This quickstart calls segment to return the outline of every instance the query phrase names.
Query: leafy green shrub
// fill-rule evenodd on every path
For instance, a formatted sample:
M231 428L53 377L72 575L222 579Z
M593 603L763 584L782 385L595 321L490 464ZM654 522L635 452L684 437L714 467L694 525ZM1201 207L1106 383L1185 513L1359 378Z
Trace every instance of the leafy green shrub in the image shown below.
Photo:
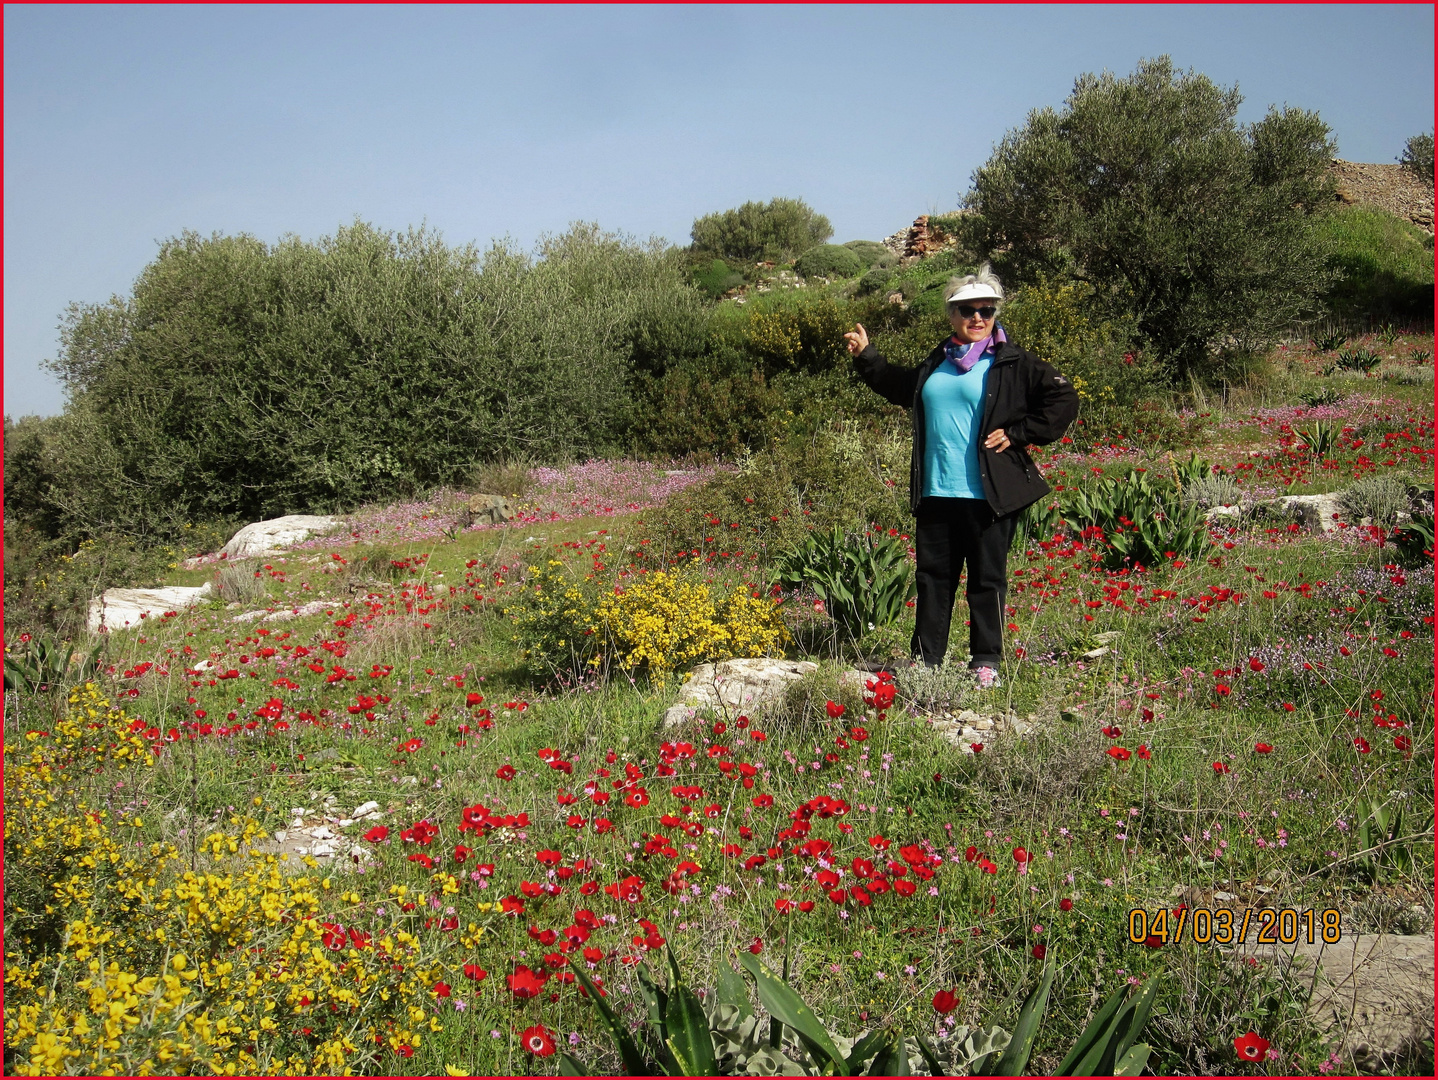
M636 452L676 457L695 454L712 458L734 456L749 446L763 442L784 407L784 398L761 368L694 361L667 370L662 377L643 380L636 389L642 423L636 423L634 437Z
M229 528L182 531L184 546L145 544L125 535L107 534L80 541L72 551L69 541L50 542L27 529L6 527L5 601L7 625L38 630L44 627L67 639L85 630L89 603L111 587L154 587L186 556L216 549L235 530Z
M1430 512L1420 512L1413 515L1409 523L1395 531L1393 539L1405 563L1410 566L1419 565L1426 561L1431 563L1434 559L1434 515Z
M1341 370L1360 371L1366 374L1370 373L1381 364L1381 357L1372 350L1364 348L1356 348L1341 350L1335 365Z
M1404 149L1398 159L1403 167L1431 186L1434 182L1434 137L1432 132L1412 136L1406 141Z
M827 218L817 213L800 199L774 198L767 204L755 201L747 202L738 208L703 216L692 223L691 238L695 249L735 263L750 264L760 261L788 262L807 249L826 242L834 231Z
M860 275L865 269L864 261L852 249L839 245L826 244L812 247L799 256L795 263L795 271L804 277L850 278Z
M813 372L831 369L848 356L842 335L851 328L850 311L829 296L808 296L804 292L767 293L745 306L742 329L745 345L751 356L762 362L768 371L801 370Z
M894 274L892 270L880 267L876 267L864 273L859 280L857 291L860 295L887 291L887 287L894 279Z
M1103 544L1105 565L1111 568L1142 566L1150 568L1165 565L1170 558L1189 559L1199 556L1209 546L1210 538L1202 507L1183 498L1181 489L1148 473L1131 470L1124 477L1103 479L1074 491L1063 503L1063 517L1070 529L1087 539Z
M909 444L905 429L865 426L854 420L826 426L803 438L781 438L741 460L739 470L677 494L643 517L657 558L678 552L741 552L764 559L803 542L811 530L826 530L835 525L847 531L862 531L872 523L883 529L911 527L907 495Z
M884 268L891 268L897 265L898 259L894 252L880 242L864 240L854 240L841 245L855 253L869 269Z
M1338 388L1328 385L1324 385L1312 390L1303 391L1298 394L1299 399L1306 407L1313 408L1337 404L1346 396Z
M743 285L745 280L743 274L733 269L721 259L714 259L708 265L696 268L692 275L692 279L697 288L711 299L716 299L731 290Z
M1334 147L1327 127L1316 114L1293 108L1273 109L1259 122L1240 127L1235 119L1242 96L1198 73L1177 71L1167 57L1142 60L1131 76L1083 74L1060 109L1035 109L1023 127L1007 133L988 161L976 171L964 205L973 211L955 223L967 248L993 258L1001 276L1015 284L1075 269L1100 289L1096 299L1111 311L1131 314L1151 352L1176 375L1206 368L1212 343L1230 339L1251 350L1279 337L1294 320L1318 310L1317 298L1330 278L1313 224L1332 202L1328 167Z
M1338 495L1337 501L1345 520L1352 522L1367 518L1378 524L1390 524L1397 520L1398 513L1407 511L1409 505L1406 486L1400 481L1388 476L1368 476L1355 481L1352 486Z
M1079 394L1083 416L1095 408L1110 407L1126 410L1164 384L1164 372L1130 344L1137 331L1131 320L1102 317L1094 286L1082 281L1054 276L1038 278L1033 284L1015 289L998 317L1010 339L1053 364L1071 380Z
M1312 344L1315 350L1321 352L1332 352L1338 349L1348 341L1348 334L1338 331L1331 331L1323 334L1313 339Z
M778 554L773 563L774 581L789 589L809 588L824 602L828 613L850 639L858 639L868 631L896 622L905 612L910 593L911 566L906 541L882 532L867 531L863 536L850 536L836 525L828 531L811 533L804 542Z

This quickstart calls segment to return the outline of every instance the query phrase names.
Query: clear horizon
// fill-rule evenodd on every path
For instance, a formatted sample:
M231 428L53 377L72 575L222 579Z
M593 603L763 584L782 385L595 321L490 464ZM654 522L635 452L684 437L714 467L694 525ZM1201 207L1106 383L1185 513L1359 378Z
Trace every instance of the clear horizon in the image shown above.
M125 294L164 240L186 231L316 239L357 218L391 231L428 223L453 245L509 239L524 248L580 219L632 236L684 243L697 216L776 196L801 197L833 222L836 241L883 238L924 213L952 209L995 143L1035 108L1059 106L1083 72L1130 73L1141 58L1164 55L1244 94L1239 122L1257 121L1272 104L1319 111L1346 160L1393 163L1409 136L1433 130L1433 9L1431 5L1233 5L1229 6L199 7L5 6L5 415L58 414L64 394L40 363L58 352L57 325L66 307Z

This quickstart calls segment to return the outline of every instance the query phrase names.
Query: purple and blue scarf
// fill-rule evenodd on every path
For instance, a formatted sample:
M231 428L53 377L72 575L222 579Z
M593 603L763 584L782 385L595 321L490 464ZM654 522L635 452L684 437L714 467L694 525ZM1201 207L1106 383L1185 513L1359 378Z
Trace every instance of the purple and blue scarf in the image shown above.
M956 334L944 343L945 360L953 362L960 373L967 373L989 349L994 345L1008 342L1005 332L1001 326L997 326L993 334L978 342L972 344L962 356L959 351L970 343L960 341Z

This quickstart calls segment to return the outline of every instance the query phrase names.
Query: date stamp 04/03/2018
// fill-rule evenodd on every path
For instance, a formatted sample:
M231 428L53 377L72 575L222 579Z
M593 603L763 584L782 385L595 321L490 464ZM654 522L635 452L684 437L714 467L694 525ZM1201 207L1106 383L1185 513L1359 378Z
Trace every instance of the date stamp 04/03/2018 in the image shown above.
M1338 943L1342 937L1340 914L1337 909L1307 910L1266 908L1234 910L1183 907L1173 911L1160 909L1151 914L1143 907L1129 910L1128 940L1136 944L1152 944L1152 937L1164 944L1179 944L1186 940L1199 944L1232 945L1245 943L1250 930L1256 931L1255 944Z

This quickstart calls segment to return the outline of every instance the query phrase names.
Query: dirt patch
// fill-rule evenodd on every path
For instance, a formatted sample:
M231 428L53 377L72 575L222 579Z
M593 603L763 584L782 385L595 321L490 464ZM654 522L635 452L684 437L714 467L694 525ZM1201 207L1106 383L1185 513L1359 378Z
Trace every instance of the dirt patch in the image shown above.
M1434 1009L1434 935L1346 934L1337 944L1306 943L1301 936L1297 945L1246 945L1235 951L1239 955L1277 962L1292 977L1313 988L1307 1012L1316 1021L1342 1040L1343 1053L1364 1071L1390 1071L1424 1052L1423 1043L1432 1037Z
M1431 234L1434 230L1433 217L1434 189L1399 164L1375 164L1350 162L1334 159L1329 169L1338 183L1337 195L1340 201L1374 206L1410 221Z

